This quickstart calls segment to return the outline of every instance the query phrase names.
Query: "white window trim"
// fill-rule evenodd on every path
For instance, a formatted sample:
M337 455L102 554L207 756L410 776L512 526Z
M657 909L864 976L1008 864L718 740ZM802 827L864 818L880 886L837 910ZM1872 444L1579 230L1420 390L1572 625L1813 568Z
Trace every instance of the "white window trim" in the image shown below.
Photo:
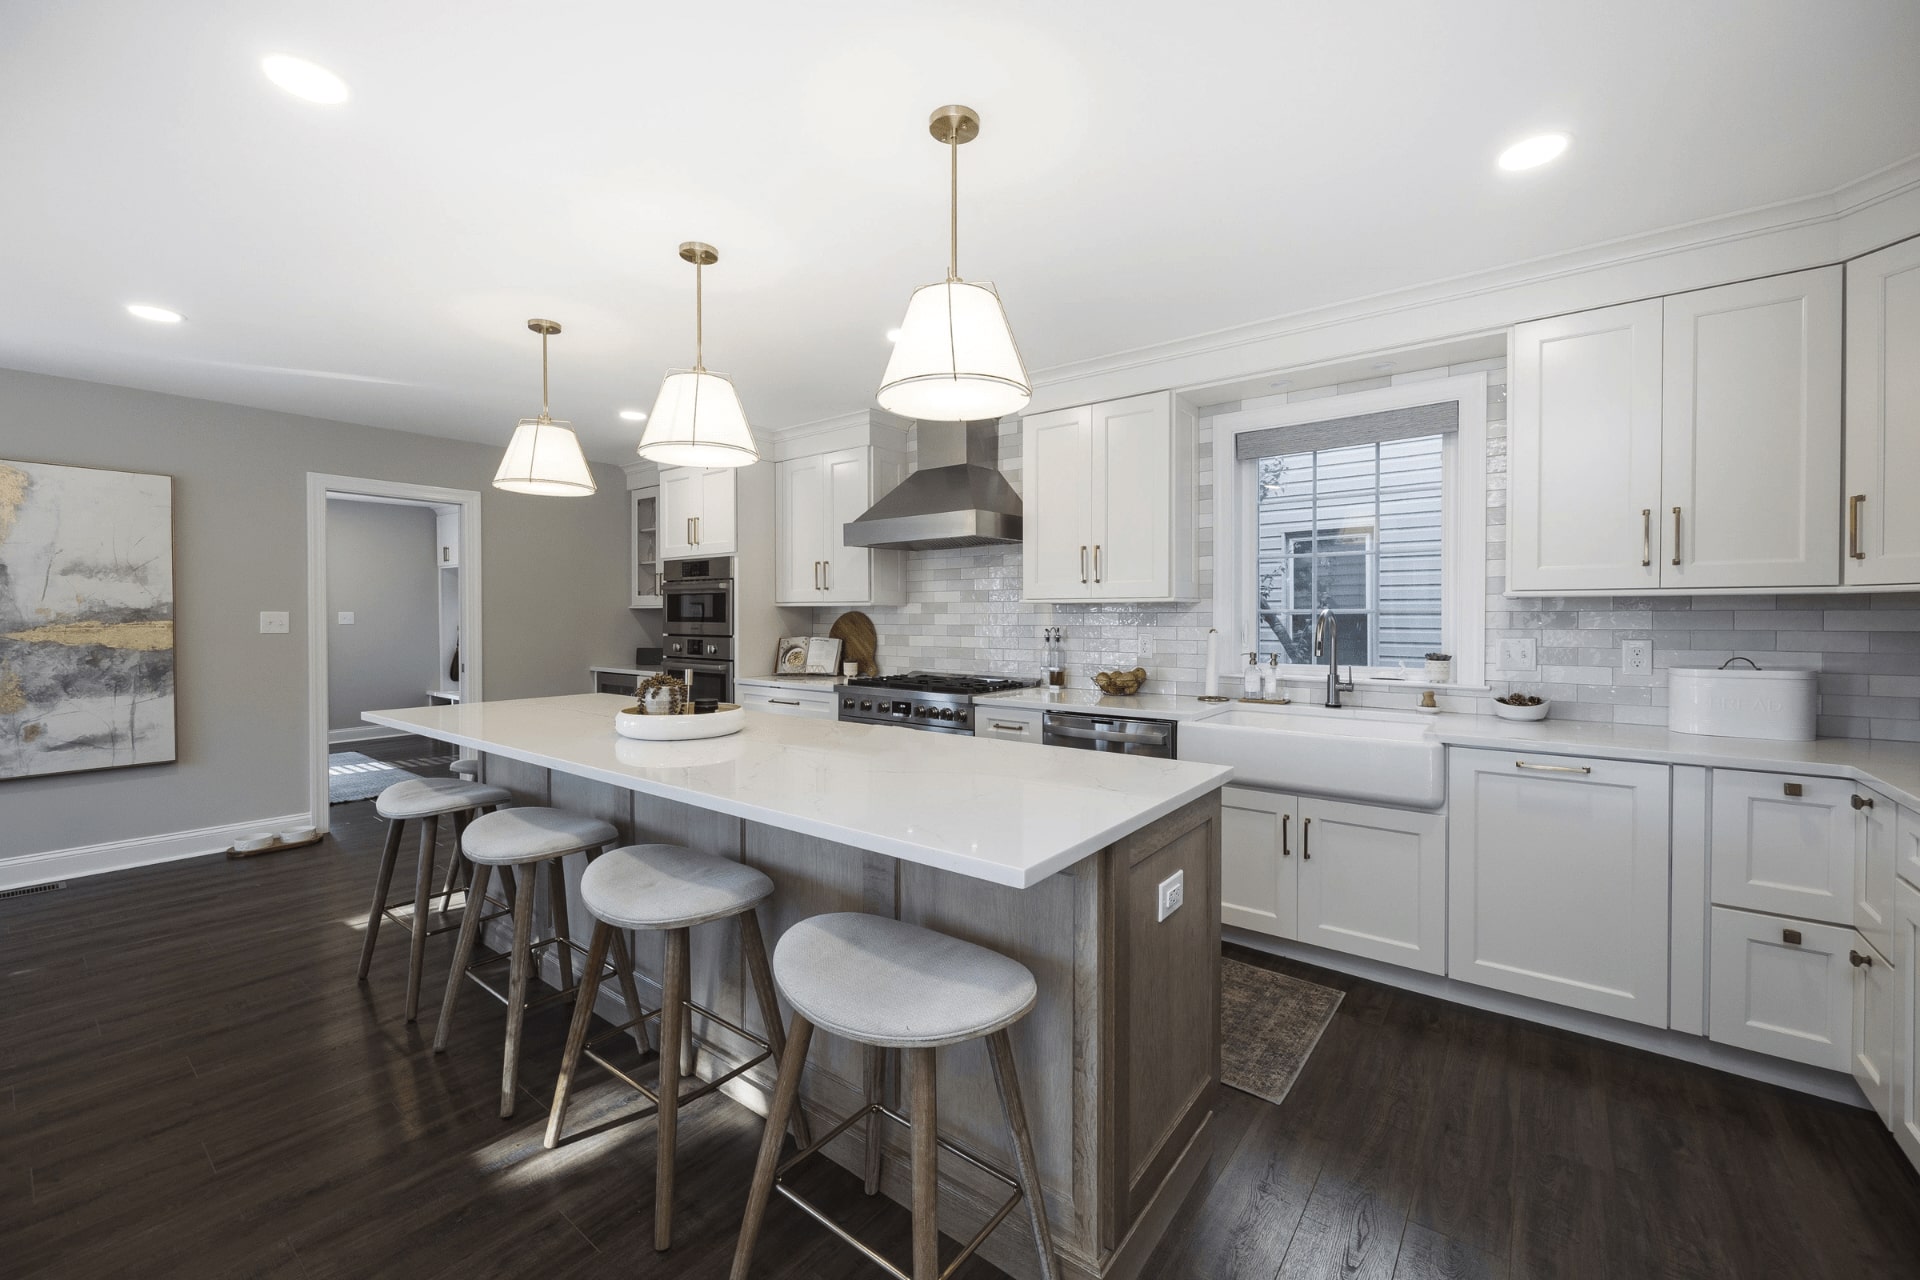
M1484 687L1486 675L1485 637L1487 570L1486 374L1477 373L1414 381L1401 385L1289 403L1283 395L1247 402L1238 410L1213 416L1214 504L1214 622L1226 652L1243 654L1254 647L1252 630L1256 525L1255 464L1236 459L1235 437L1244 432L1449 401L1457 403L1459 430L1444 441L1442 625L1454 658L1453 686ZM1418 668L1392 671L1387 684L1420 683ZM1323 666L1282 666L1288 677L1307 677L1325 672ZM1377 678L1364 668L1354 674L1361 680Z

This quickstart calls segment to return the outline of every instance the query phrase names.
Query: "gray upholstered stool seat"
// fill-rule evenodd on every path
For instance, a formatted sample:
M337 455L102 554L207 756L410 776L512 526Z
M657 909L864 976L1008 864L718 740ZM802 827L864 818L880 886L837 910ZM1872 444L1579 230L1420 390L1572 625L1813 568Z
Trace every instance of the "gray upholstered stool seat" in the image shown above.
M595 849L616 842L619 832L605 821L569 811L544 807L515 807L486 815L469 824L462 836L461 850L471 862L497 866L543 860L587 849Z
M386 819L414 819L511 803L511 794L503 789L460 778L416 778L384 788L375 801L376 813Z
M776 982L793 1006L817 1027L861 1043L884 1048L935 1048L981 1037L1013 1024L1031 1010L1038 996L1035 978L1023 964L980 946L904 922L863 913L837 913L810 918L789 929L776 944L773 960Z
M480 763L476 758L466 758L453 760L448 766L449 772L459 777L470 779L478 779Z
M618 928L657 930L681 929L739 914L772 896L774 884L765 874L738 861L669 844L648 844L619 848L606 853L585 871L580 886L582 901L591 915Z

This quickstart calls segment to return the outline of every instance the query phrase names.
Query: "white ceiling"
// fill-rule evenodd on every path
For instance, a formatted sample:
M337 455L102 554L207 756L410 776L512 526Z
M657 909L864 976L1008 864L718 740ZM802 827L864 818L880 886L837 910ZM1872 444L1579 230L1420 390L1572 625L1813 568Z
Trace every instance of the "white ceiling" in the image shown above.
M1674 0L1282 3L720 3L193 0L6 0L0 27L0 365L437 434L504 443L515 419L538 410L537 344L524 319L554 317L554 414L573 420L596 458L628 460L639 429L615 411L649 407L662 370L691 362L692 273L674 253L683 238L716 243L723 261L708 272L708 365L733 374L755 423L778 428L868 405L909 291L944 271L946 156L924 130L930 109L957 100L982 112L983 137L961 152L961 272L996 281L1035 371L1832 189L1920 151L1920 7L1911 0ZM307 106L266 82L257 64L270 51L304 55L344 76L354 96L341 108ZM1497 150L1544 128L1574 135L1565 159L1524 175L1495 171ZM128 318L124 302L176 307L189 322L166 328Z

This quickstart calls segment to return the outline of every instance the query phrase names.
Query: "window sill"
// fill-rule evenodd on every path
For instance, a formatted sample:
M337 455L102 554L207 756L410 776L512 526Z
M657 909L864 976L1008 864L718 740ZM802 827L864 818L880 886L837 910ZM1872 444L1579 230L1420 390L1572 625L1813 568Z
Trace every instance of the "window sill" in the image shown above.
M1343 683L1351 682L1357 689L1371 689L1386 690L1399 689L1432 690L1445 693L1471 694L1492 692L1488 683L1456 682L1434 682L1411 676L1387 676L1360 674L1349 678L1343 676ZM1280 678L1283 683L1324 683L1326 676L1325 668L1282 668Z

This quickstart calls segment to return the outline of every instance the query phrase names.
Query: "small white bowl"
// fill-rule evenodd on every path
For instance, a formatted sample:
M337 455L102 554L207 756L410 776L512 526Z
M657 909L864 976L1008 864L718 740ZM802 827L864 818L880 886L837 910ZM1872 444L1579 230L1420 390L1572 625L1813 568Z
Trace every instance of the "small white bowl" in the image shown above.
M304 826L281 831L278 835L278 840L283 843L291 844L311 840L316 834L317 829L312 826Z
M234 849L239 852L251 852L263 850L275 844L275 835L270 832L257 832L234 840Z
M1497 717L1512 721L1541 721L1547 719L1551 706L1551 700L1544 700L1537 705L1525 706L1514 706L1495 699L1492 704L1494 712Z

